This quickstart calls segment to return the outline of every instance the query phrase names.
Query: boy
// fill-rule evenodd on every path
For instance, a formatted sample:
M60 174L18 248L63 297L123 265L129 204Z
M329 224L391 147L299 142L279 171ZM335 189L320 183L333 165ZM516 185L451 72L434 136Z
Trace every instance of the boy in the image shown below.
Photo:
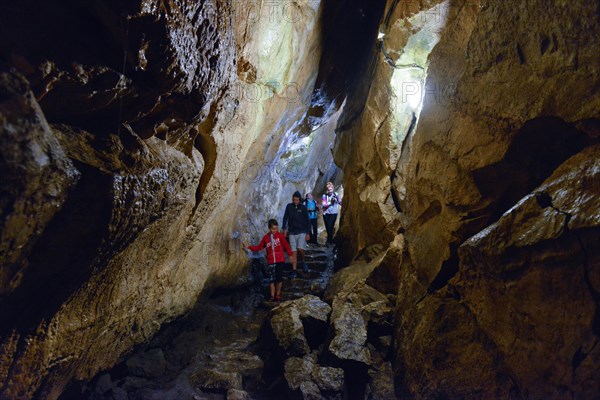
M259 251L266 248L267 262L266 276L269 283L270 297L269 302L277 301L281 301L281 295L283 276L284 260L285 262L284 250L292 259L293 253L290 246L284 236L279 232L278 222L274 219L270 219L268 223L269 232L265 235L257 246L248 246L242 243L243 248L253 251Z

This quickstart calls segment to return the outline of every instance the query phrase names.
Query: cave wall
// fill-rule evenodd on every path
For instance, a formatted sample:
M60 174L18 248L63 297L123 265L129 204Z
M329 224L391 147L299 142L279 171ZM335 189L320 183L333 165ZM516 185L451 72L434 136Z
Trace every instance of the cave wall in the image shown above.
M593 398L600 389L598 362L598 250L590 245L599 233L597 151L599 119L598 4L582 1L567 3L536 1L523 3L455 1L410 3L389 1L387 8L391 22L382 24L387 54L399 64L410 50L410 38L428 27L427 20L443 19L440 38L428 58L422 110L416 115L417 125L407 124L398 141L392 140L399 125L388 123L400 93L393 83L393 70L382 51L376 53L377 66L366 97L349 100L365 103L364 111L347 126L338 125L335 157L344 170L345 207L340 236L345 260L363 256L381 243L403 242L402 257L392 272L399 278L395 339L397 394L417 398Z
M280 5L212 0L202 1L78 2L58 1L40 3L28 1L2 6L0 45L2 64L0 105L2 178L0 185L2 211L0 303L0 398L57 398L71 379L85 380L112 366L132 347L151 338L161 325L188 311L202 294L219 285L233 285L245 277L246 260L233 233L245 216L238 208L237 194L246 192L252 181L242 177L256 159L270 162L286 132L309 105L318 67L320 1L295 1Z

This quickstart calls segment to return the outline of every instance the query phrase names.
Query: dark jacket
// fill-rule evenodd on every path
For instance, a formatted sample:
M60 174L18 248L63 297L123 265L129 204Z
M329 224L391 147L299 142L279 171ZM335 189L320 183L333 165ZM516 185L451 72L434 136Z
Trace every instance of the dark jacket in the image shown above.
M300 234L304 233L308 234L310 231L310 227L311 227L307 209L303 204L294 205L293 203L289 203L286 207L283 219L282 230L288 230L289 234Z

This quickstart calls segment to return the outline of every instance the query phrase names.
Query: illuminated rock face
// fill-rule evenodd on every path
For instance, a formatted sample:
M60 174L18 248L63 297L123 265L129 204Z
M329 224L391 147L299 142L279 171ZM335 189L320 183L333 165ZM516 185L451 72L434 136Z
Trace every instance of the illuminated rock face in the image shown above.
M23 2L5 7L0 18L4 29L11 32L0 39L1 56L11 64L2 66L2 94L0 102L2 173L10 172L12 179L1 181L2 204L0 334L0 398L57 398L71 378L87 380L100 370L112 367L127 350L151 337L162 324L188 311L201 293L222 284L233 284L245 275L246 260L232 232L255 223L263 233L266 213L248 216L237 194L249 192L254 180L243 178L249 166L273 160L287 131L306 113L319 67L320 1L296 1L267 8L241 2L215 1L135 1L76 4Z
M439 41L429 56L422 110L415 114L417 126L399 123L392 106L410 108L407 90L415 78L396 79L395 70L380 50L367 97L349 100L366 106L359 116L341 114L335 157L344 170L345 208L340 240L346 260L365 255L402 232L405 242L401 261L393 271L399 278L395 341L397 390L409 397L424 398L578 398L593 397L600 387L598 376L599 338L598 250L590 245L600 233L596 171L599 167L596 146L600 123L600 66L595 55L599 51L597 17L598 5L583 1L563 5L539 0L518 7L497 1L479 4L468 2L435 2L392 10L389 25L381 27L386 52L396 64L408 64L403 60L416 50L409 47L428 20L442 17ZM582 24L558 23L577 19Z

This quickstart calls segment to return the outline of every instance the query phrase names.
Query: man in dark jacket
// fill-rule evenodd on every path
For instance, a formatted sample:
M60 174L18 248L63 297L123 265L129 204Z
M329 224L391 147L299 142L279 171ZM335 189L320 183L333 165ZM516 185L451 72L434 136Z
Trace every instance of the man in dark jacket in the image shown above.
M306 248L306 243L310 238L310 222L307 209L301 202L301 195L297 190L293 195L292 203L289 203L286 207L282 226L284 234L287 238L294 254L292 261L292 266L293 270L291 276L294 279L297 275L296 271L298 260L298 256L300 256L300 260L304 273L308 272L308 268L304 260L304 252Z

